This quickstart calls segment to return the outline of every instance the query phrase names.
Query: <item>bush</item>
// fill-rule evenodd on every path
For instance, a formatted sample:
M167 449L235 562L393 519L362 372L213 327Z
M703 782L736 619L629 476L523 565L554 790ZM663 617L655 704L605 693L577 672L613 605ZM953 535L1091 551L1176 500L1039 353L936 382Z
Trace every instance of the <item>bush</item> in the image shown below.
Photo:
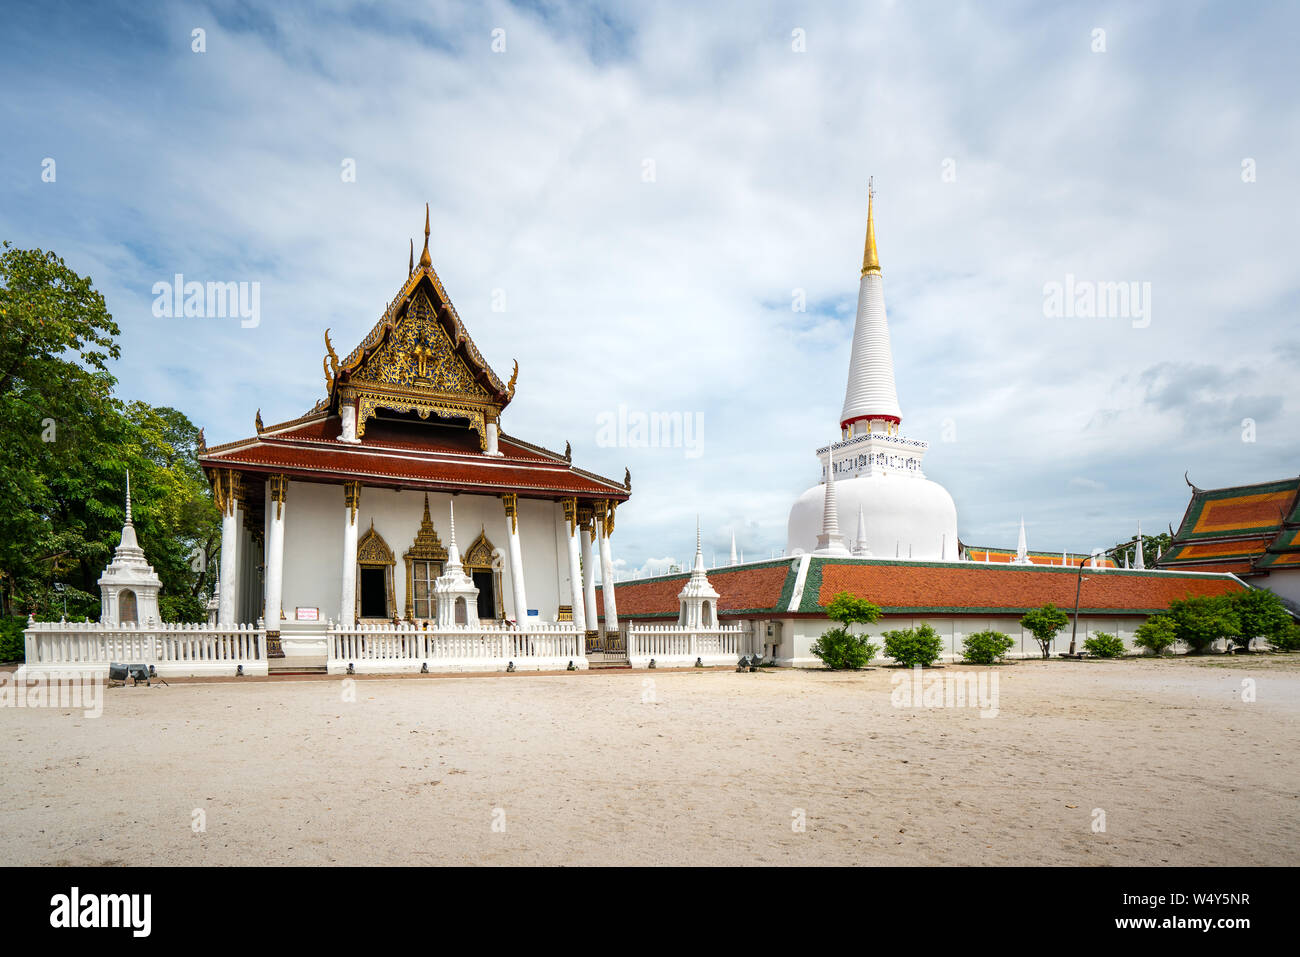
M1123 641L1116 635L1103 632L1095 632L1093 636L1086 639L1083 644L1084 650L1098 658L1111 659L1121 657L1125 651Z
M854 624L875 622L881 617L881 609L869 601L855 597L846 591L841 591L834 596L827 608L828 617L840 623L840 627L831 629L823 633L810 649L812 655L821 659L827 667L836 670L861 668L866 666L879 651L879 646L871 643L866 636L855 636L850 628Z
M968 662L982 664L991 664L1002 659L1016 642L1006 634L991 630L987 630L967 635L963 640L963 659Z
M1050 602L1039 608L1030 610L1019 620L1022 626L1031 632L1040 645L1043 659L1050 657L1050 646L1056 635L1069 621L1067 614Z
M1289 652L1300 650L1300 626L1292 621L1287 629L1281 631L1269 639L1270 645L1274 651Z
M1161 655L1177 641L1177 627L1170 617L1164 614L1151 616L1136 630L1133 642L1135 647L1145 648L1155 655Z
M1244 650L1249 650L1251 639L1260 638L1271 644L1275 637L1284 636L1292 621L1280 598L1274 593L1264 588L1252 588L1228 594L1226 604L1236 616L1240 634L1230 636L1231 640Z
M889 631L884 634L885 643L884 648L886 655L905 667L911 667L915 665L928 666L939 658L943 650L941 637L927 624L923 624L918 627L910 629Z
M26 625L26 619L20 616L0 618L0 662L23 661L25 657L25 648L23 630Z
M1177 639L1185 644L1190 654L1200 654L1208 650L1214 641L1223 638L1236 641L1241 634L1240 622L1231 600L1226 596L1201 596L1171 601L1167 615L1174 625Z
M869 641L867 636L856 636L843 627L837 627L824 632L811 647L810 653L821 660L829 668L837 670L862 668L868 664L879 651L879 647Z

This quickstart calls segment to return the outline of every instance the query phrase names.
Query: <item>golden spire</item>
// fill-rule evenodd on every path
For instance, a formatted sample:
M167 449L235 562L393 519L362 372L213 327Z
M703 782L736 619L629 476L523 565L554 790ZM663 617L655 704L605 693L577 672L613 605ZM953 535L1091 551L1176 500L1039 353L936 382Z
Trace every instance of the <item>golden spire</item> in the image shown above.
M426 220L424 232L425 237L423 250L418 264L422 267L431 266L431 260L428 247L430 233L429 216L429 208L426 202Z
M869 202L868 219L862 273L863 277L869 273L881 274L876 243L873 218L873 200L874 194L873 177L869 181Z
M413 274L414 270L413 238L410 242L410 251L408 271L408 275Z

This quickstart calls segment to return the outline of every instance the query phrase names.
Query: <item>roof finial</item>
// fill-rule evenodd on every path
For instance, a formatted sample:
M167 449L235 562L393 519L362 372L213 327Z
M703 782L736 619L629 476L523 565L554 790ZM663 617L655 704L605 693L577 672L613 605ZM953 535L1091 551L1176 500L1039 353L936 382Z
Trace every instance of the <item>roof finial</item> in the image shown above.
M410 241L410 249L408 269L408 276L413 274L415 263L413 249L413 237Z
M424 247L418 264L422 267L431 266L431 260L428 247L430 232L429 207L426 202L426 221L424 231Z
M863 277L869 273L880 274L881 270L877 250L873 219L874 177L870 177L869 182L869 202L868 219L862 271Z
M130 487L129 470L126 471L126 501L125 524L129 525L132 524L132 513Z

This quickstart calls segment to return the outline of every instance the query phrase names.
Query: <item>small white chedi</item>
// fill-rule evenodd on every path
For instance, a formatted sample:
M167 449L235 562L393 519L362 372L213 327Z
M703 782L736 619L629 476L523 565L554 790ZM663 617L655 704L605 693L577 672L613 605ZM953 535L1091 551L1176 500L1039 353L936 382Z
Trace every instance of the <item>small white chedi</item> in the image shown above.
M942 486L926 478L921 467L929 443L903 436L883 293L883 280L875 242L872 195L869 199L868 222L848 380L840 421L840 441L816 451L822 466L823 482L805 491L790 508L786 554L810 553L842 556L849 554L838 528L858 526L851 553L862 557L958 560L957 513L951 496Z
M114 626L126 623L144 623L161 621L157 601L162 582L146 558L138 543L133 525L128 472L126 480L126 513L119 546L115 550L113 559L97 582L101 589L101 623Z

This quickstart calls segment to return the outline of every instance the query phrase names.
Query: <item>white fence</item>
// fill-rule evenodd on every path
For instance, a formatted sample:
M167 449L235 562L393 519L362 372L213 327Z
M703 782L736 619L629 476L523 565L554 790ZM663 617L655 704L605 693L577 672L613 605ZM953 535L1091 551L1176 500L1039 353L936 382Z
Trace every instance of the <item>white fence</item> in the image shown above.
M157 623L105 626L95 622L29 622L24 632L26 661L19 673L36 675L43 672L74 671L106 675L109 663L152 664L161 677L235 675L242 664L245 675L267 675L265 630L258 625L213 626L188 623Z
M578 670L587 668L583 635L575 626L564 624L540 624L524 629L503 624L462 626L427 630L413 624L364 624L350 627L330 626L328 633L329 650L327 668L330 674L347 673L349 664L357 674L420 672L425 665L429 671L505 671L512 662L516 670L564 670L571 661Z
M634 667L646 667L652 658L657 666L676 667L694 665L698 659L705 666L735 665L739 658L743 635L741 627L738 623L714 628L692 628L676 625L630 625L627 630L629 663Z

